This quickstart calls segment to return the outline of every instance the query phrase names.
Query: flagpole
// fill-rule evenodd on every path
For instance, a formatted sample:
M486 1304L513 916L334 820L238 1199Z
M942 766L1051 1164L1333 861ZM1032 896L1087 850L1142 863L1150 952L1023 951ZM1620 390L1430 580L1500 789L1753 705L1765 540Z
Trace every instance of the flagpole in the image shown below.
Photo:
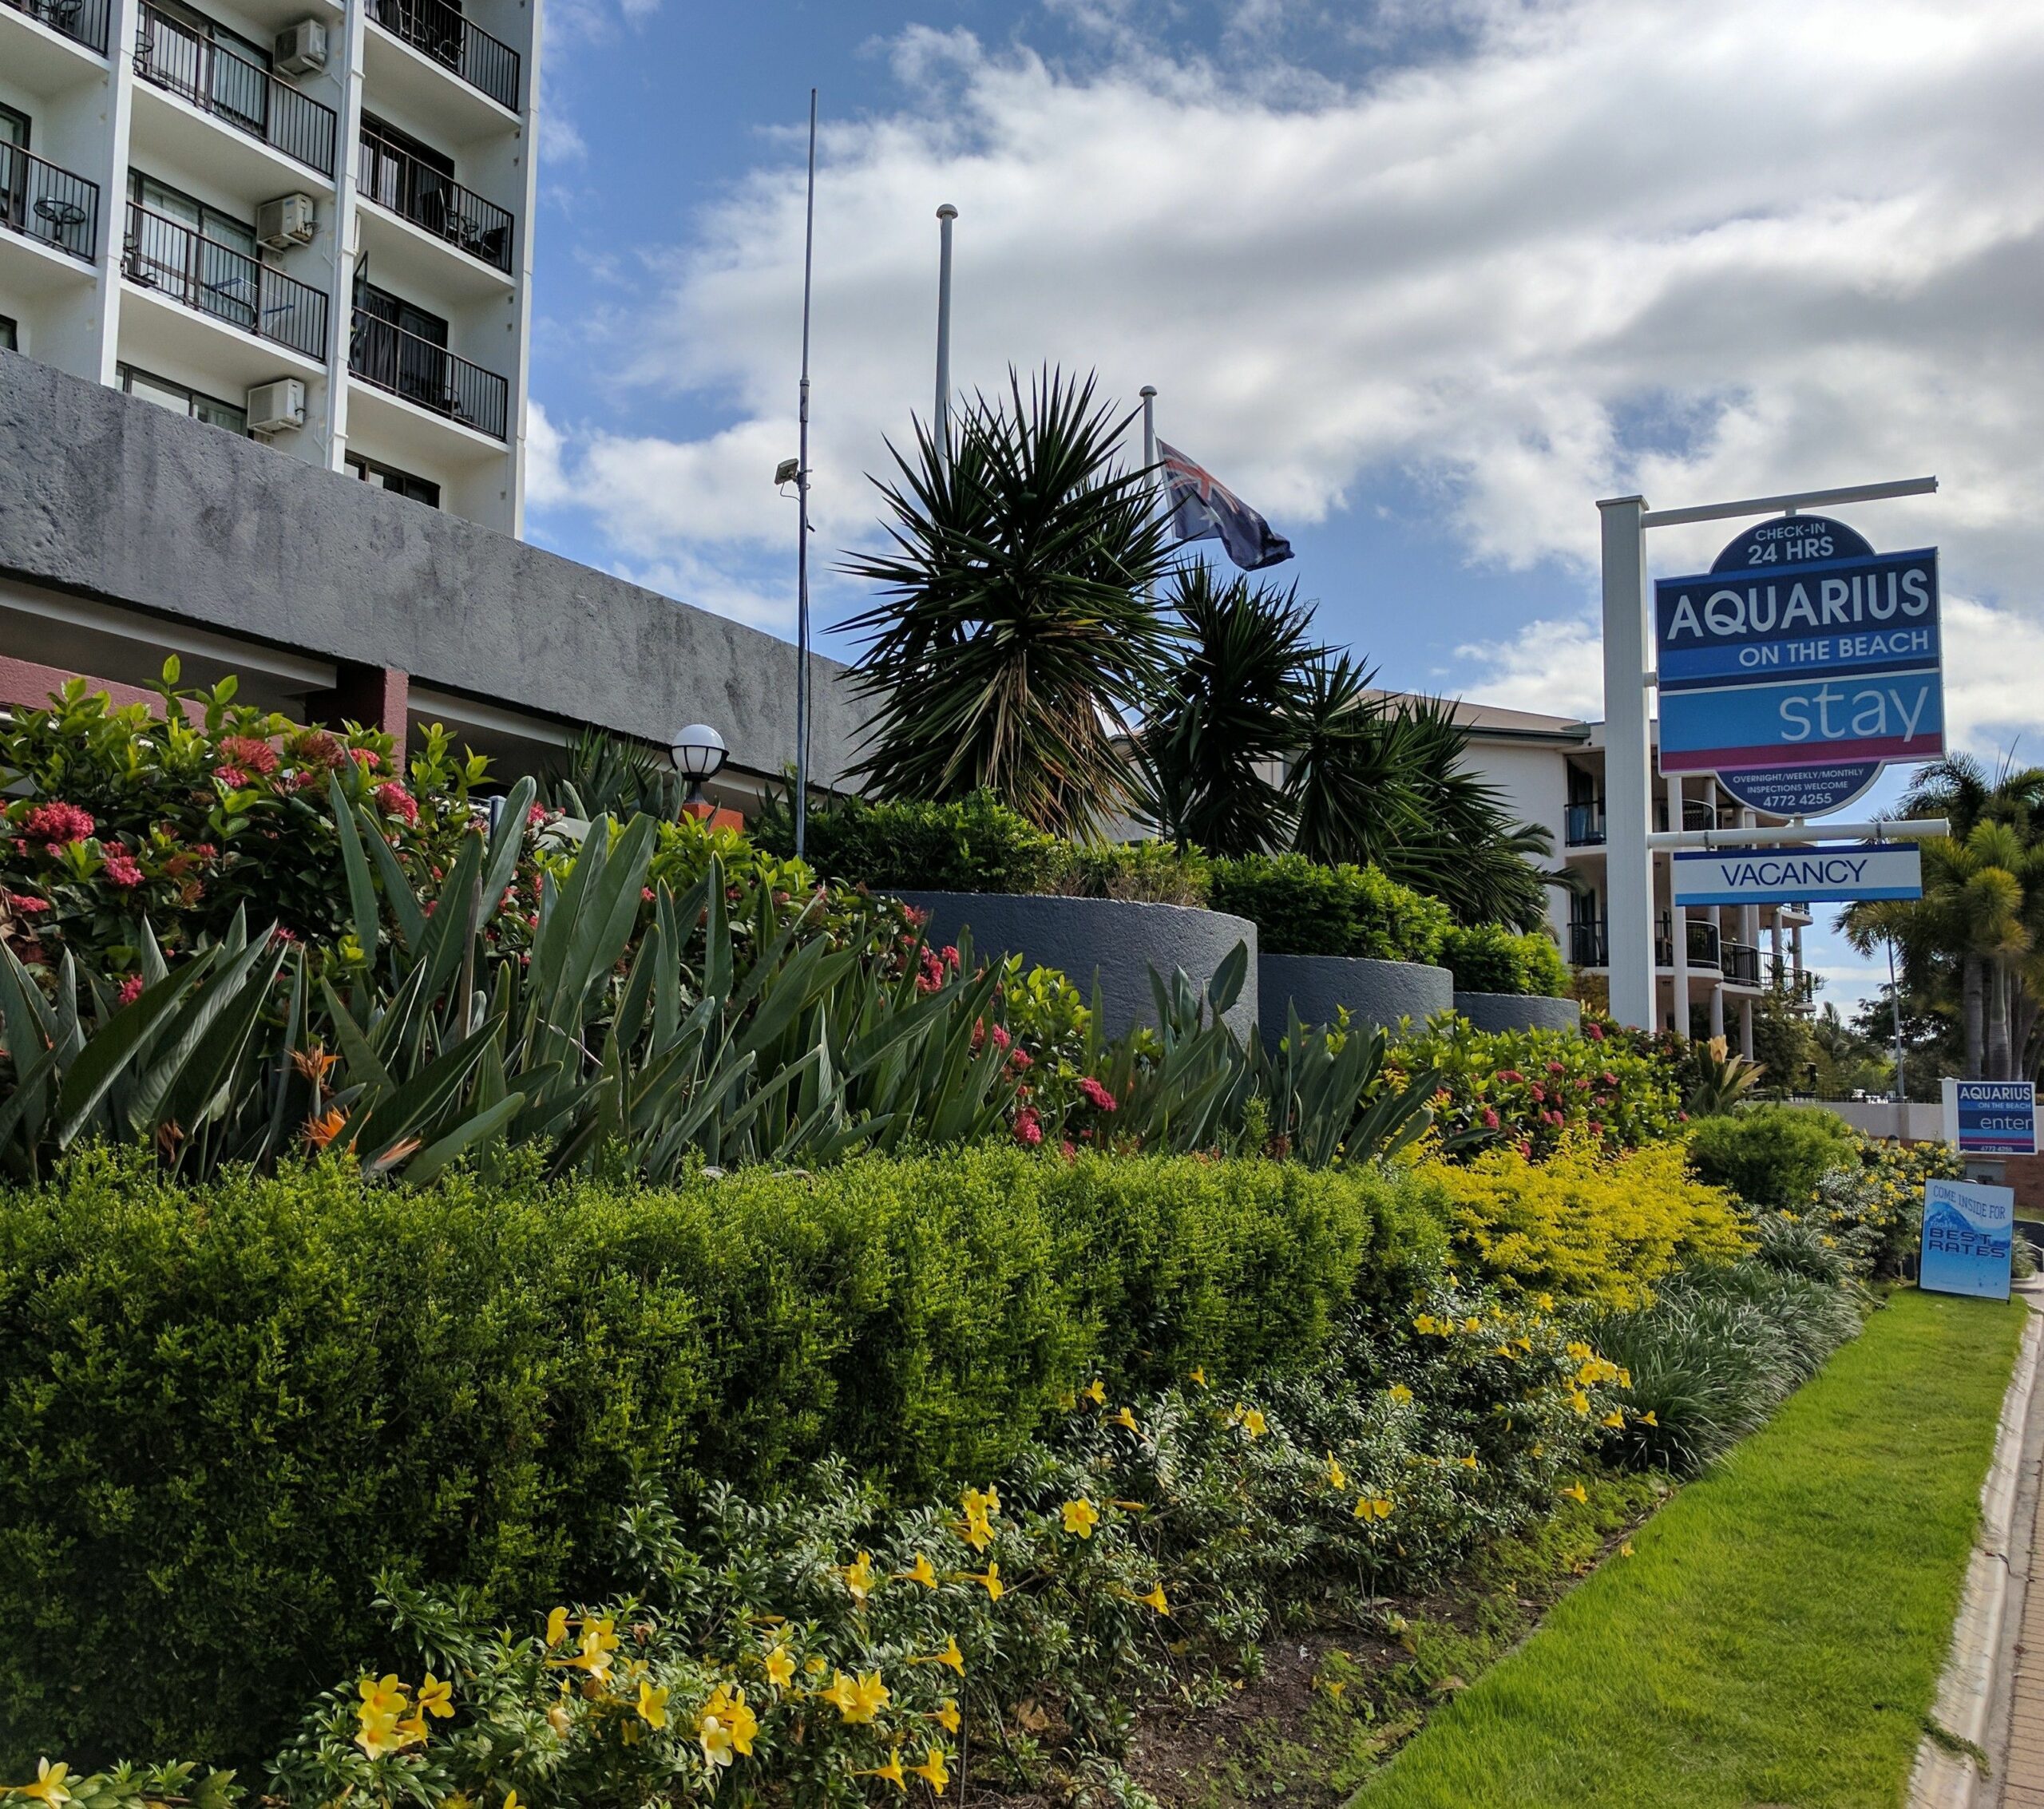
M810 608L808 580L809 497L810 478L809 459L810 318L812 288L818 90L812 87L810 105L798 433L798 669L796 678L796 762L794 842L795 857L802 859L806 848L806 796L809 775L810 661Z
M959 210L947 202L936 210L940 226L940 259L937 342L935 405L933 417L933 429L940 456L948 466L949 443L949 433L952 390L950 373L953 249L953 224Z
M1143 445L1143 457L1154 513L1161 498L1161 489L1156 473L1158 455L1155 418L1155 402L1158 391L1155 386L1145 384L1141 389ZM1155 582L1147 588L1151 601L1155 602Z

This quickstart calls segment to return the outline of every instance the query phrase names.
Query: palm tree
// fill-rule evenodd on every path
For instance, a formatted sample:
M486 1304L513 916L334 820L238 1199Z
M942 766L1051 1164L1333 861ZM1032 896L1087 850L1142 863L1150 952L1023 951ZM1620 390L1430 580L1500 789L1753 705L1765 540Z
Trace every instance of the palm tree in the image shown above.
M1047 831L1090 836L1129 803L1131 774L1121 748L1123 709L1161 687L1174 635L1150 595L1165 564L1166 525L1153 507L1147 473L1122 465L1116 449L1130 421L1095 399L1094 378L1080 382L1049 370L1024 389L1012 371L1008 398L976 398L941 443L918 424L913 458L889 446L899 472L893 482L875 479L891 516L888 551L848 556L843 569L880 585L883 599L841 625L866 642L854 682L877 703L858 774L880 795L945 802L987 788Z
M1325 654L1312 639L1313 607L1299 603L1296 589L1218 576L1210 566L1195 560L1175 569L1169 602L1183 629L1185 655L1145 707L1146 722L1136 746L1144 774L1144 810L1176 842L1227 857L1286 847L1294 824L1282 780L1282 764L1295 747L1305 668Z

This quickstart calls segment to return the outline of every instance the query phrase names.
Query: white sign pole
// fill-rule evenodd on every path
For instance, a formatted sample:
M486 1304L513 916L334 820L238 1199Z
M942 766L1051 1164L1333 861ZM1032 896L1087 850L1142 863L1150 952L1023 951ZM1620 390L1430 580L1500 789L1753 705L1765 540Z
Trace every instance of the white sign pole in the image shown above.
M1644 677L1649 665L1643 497L1601 500L1606 758L1607 958L1611 1015L1620 1023L1651 1031L1656 1026L1653 863L1647 839L1651 829L1651 785L1647 691Z

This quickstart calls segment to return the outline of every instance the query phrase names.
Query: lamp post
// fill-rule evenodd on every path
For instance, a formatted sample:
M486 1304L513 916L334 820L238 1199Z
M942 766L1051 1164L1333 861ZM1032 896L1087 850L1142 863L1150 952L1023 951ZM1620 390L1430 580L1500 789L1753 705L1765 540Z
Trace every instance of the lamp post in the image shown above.
M669 751L676 770L688 781L690 788L684 801L684 809L709 804L703 790L704 782L719 772L727 760L727 748L721 735L712 726L700 722L687 725L676 733Z

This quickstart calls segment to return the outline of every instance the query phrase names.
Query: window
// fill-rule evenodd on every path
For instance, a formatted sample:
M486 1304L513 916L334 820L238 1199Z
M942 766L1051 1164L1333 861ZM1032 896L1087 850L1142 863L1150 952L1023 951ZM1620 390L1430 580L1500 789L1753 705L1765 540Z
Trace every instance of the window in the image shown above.
M164 408L245 437L248 432L246 409L124 364L117 366L117 386L129 394Z
M441 487L438 483L393 468L351 452L344 456L347 469L358 478L434 509L441 507Z
M0 349L15 352L20 349L18 324L12 317L0 315Z
M452 406L451 369L446 352L450 323L358 278L355 287L355 321L350 368L370 382L446 413Z
M0 103L0 145L25 151L30 148L30 120L29 115Z
M133 279L168 287L184 301L245 330L256 326L262 291L259 251L252 225L136 169L129 173L130 223L126 272Z
M238 121L260 137L267 120L270 52L265 46L245 38L177 0L151 0L143 14L144 28L137 53L137 72Z

